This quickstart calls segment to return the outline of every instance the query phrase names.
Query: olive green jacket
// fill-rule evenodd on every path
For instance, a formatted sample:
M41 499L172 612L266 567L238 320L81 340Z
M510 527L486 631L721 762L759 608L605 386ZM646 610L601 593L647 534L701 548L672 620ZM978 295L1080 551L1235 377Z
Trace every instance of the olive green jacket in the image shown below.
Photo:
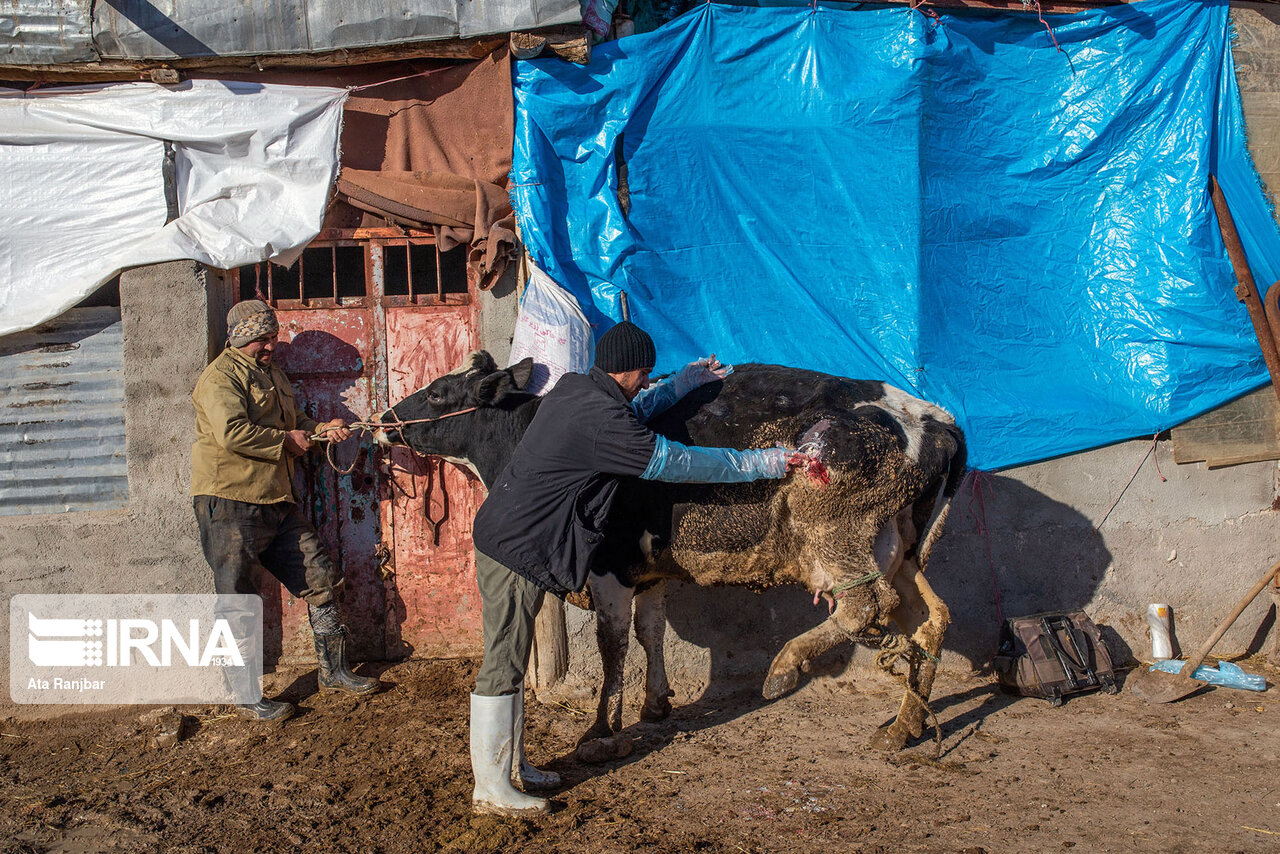
M314 434L318 423L299 411L287 375L274 364L264 367L237 349L228 347L203 371L192 394L196 415L196 440L192 448L191 495L207 495L256 504L297 501L292 488L293 457L284 449L285 432L298 428Z

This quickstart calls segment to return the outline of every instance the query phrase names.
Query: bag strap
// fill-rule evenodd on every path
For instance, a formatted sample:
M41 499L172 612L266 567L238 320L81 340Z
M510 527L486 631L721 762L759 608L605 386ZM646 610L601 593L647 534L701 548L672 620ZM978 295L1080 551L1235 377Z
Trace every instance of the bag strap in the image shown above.
M1098 685L1096 673L1089 667L1087 658L1081 647L1072 624L1064 617L1046 617L1041 619L1042 627L1042 637L1045 638L1050 649L1057 658L1073 688ZM1056 630L1060 628L1065 632L1073 650L1069 653L1063 646Z

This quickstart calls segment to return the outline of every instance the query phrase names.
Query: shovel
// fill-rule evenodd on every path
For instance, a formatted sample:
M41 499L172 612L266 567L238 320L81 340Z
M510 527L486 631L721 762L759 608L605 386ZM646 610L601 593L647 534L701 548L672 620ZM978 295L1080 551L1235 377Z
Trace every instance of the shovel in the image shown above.
M1206 683L1192 679L1190 675L1200 666L1211 650L1246 608L1272 580L1280 570L1280 562L1268 569L1262 578L1238 604L1229 616L1221 623L1202 647L1189 659L1177 674L1140 668L1133 671L1127 679L1127 686L1131 692L1147 702L1159 704L1177 701L1203 688Z

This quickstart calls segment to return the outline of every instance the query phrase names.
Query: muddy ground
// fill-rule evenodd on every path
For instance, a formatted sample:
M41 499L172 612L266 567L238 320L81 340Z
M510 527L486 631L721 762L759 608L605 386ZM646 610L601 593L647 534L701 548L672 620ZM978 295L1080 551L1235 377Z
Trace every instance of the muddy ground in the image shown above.
M865 747L874 727L889 719L899 696L881 676L815 679L790 696L768 703L747 692L699 699L660 724L632 723L633 755L606 765L581 765L571 754L588 717L582 708L528 703L530 756L566 778L551 815L535 821L472 816L465 710L474 667L469 662L405 662L381 671L390 690L363 701L314 693L314 674L274 674L268 684L302 702L301 716L280 726L252 724L216 708L184 707L185 727L176 745L153 746L158 710L99 711L47 721L0 721L0 852L231 852L296 850L344 852L822 852L1280 851L1280 707L1273 688L1261 695L1216 688L1169 706L1149 706L1130 694L1077 696L1056 710L1041 700L1006 697L985 680L939 682L934 703L944 739L939 761L928 736L895 757ZM1244 665L1275 680L1279 675L1257 658Z

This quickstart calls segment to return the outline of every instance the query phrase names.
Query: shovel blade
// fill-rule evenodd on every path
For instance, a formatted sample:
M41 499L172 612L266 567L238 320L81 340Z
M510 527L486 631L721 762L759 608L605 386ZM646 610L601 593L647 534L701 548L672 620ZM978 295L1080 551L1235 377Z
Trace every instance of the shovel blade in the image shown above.
M1152 671L1144 667L1130 671L1126 681L1126 687L1131 693L1149 703L1160 704L1174 702L1190 695L1205 687L1205 683L1190 678L1186 676L1159 671Z

